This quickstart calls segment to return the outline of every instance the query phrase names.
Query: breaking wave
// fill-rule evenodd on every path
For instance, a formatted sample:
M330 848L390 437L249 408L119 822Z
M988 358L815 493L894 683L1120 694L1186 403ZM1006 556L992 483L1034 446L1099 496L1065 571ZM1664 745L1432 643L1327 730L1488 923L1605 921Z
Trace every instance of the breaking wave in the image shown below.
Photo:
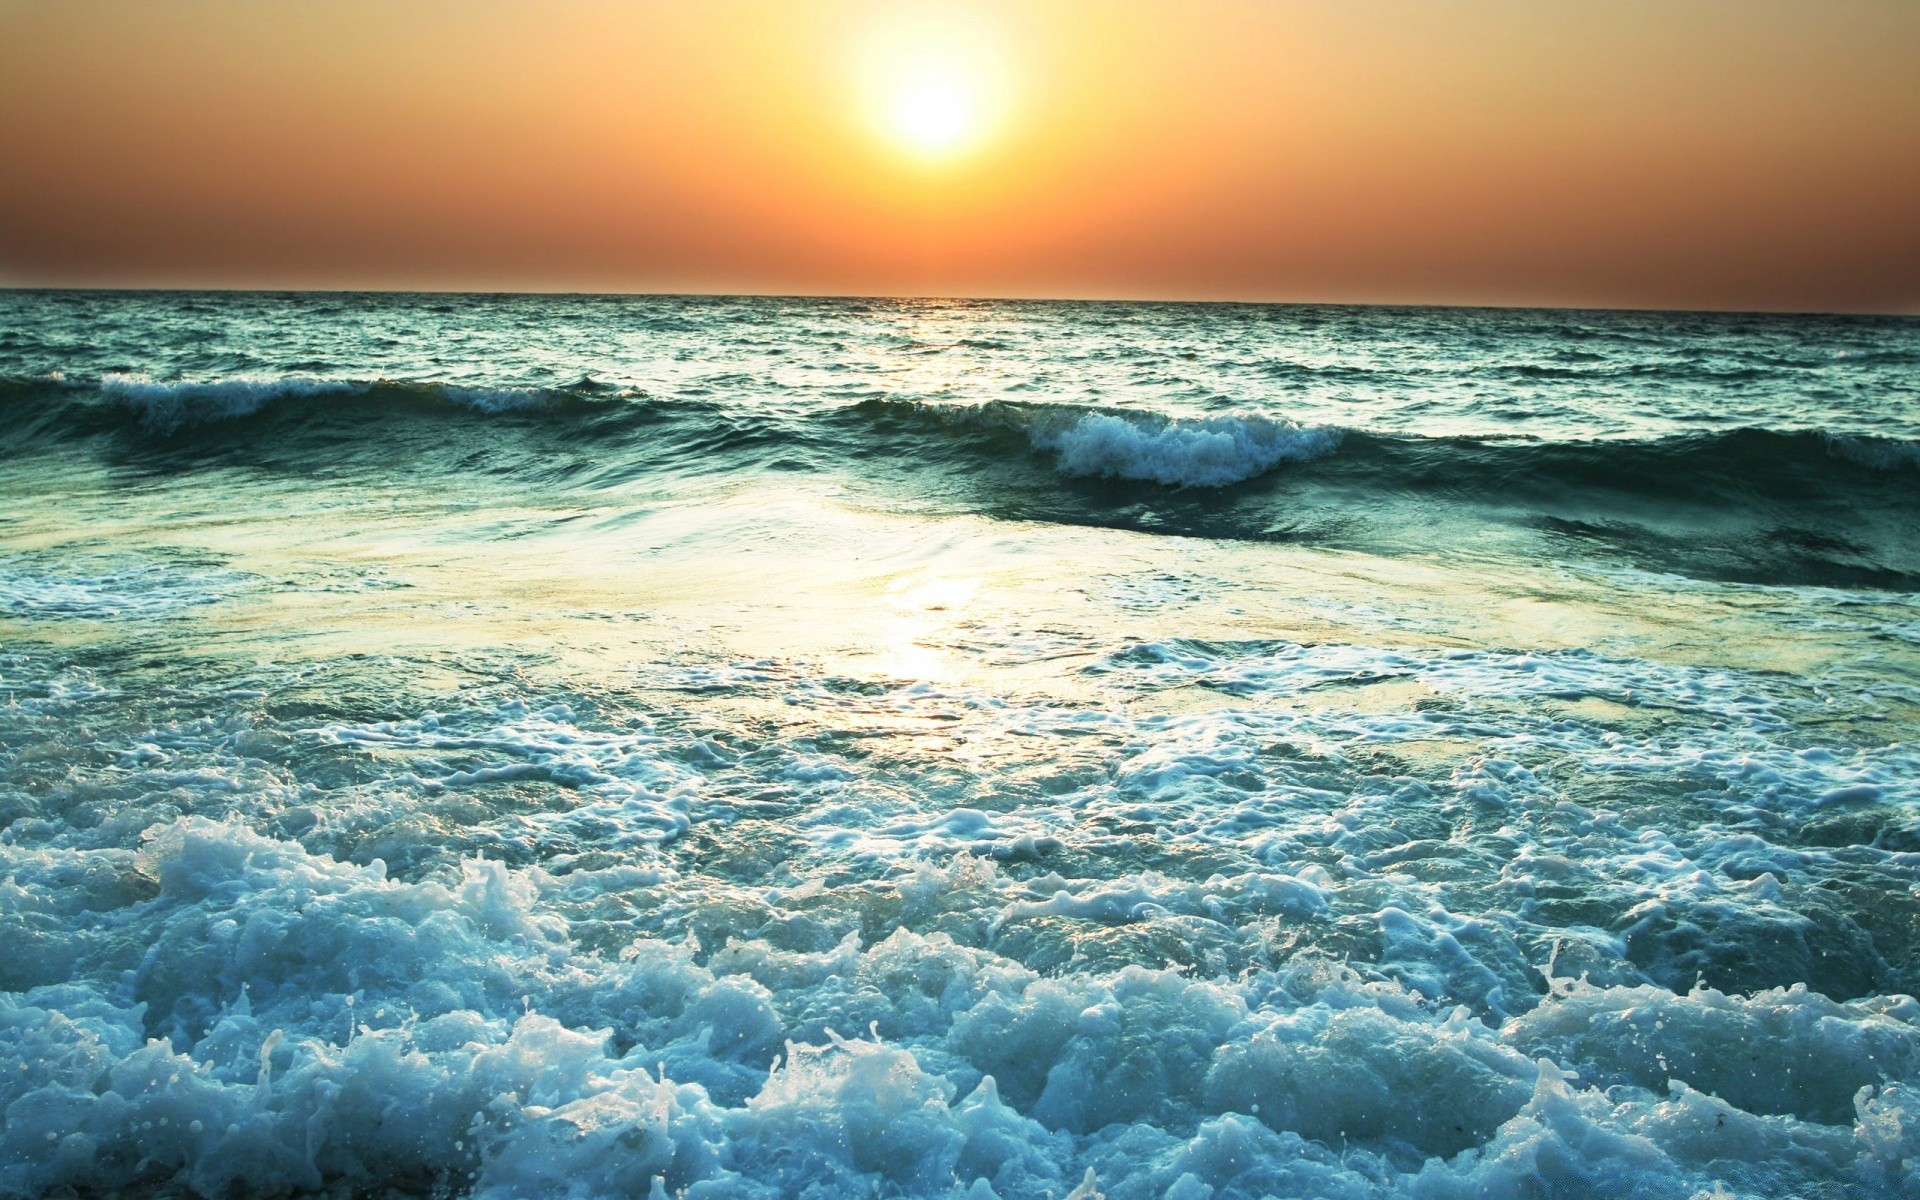
M1339 644L1162 642L1113 647L1090 678L1133 689L1196 682L1233 697L1303 697L1344 681L1415 677L1466 707L1401 712L1234 704L1176 717L1018 703L915 685L841 697L824 678L741 669L751 689L803 711L963 712L968 739L1047 760L1102 730L1114 760L1075 794L1002 812L915 790L906 809L878 802L885 780L798 730L736 747L661 722L609 724L563 698L522 694L395 719L268 719L230 679L161 726L121 722L119 680L12 661L0 728L13 742L83 744L119 765L97 780L64 779L16 802L26 835L1 840L0 1195L176 1189L207 1196L326 1190L476 1196L921 1196L963 1200L1073 1194L1135 1200L1623 1195L1688 1200L1728 1178L1761 1196L1837 1179L1859 1196L1902 1195L1920 1112L1920 1020L1896 918L1870 937L1860 927L1884 901L1809 884L1870 869L1875 886L1907 875L1906 854L1864 849L1842 864L1789 839L1814 813L1859 810L1864 783L1903 787L1913 756L1900 746L1842 754L1793 747L1798 692L1761 677L1580 653L1405 652ZM1579 805L1548 763L1554 747L1628 785L1680 773L1731 821L1690 850ZM1487 752L1449 779L1334 777L1308 744L1409 745L1443 734L1484 737ZM783 840L825 856L789 878L726 872L708 855L658 853L689 837L724 835L774 814ZM1676 715L1641 740L1556 714L1515 715L1516 700L1622 696ZM1148 822L1168 848L1207 846L1216 868L1129 865L1120 827ZM1486 886L1437 891L1411 871L1432 859ZM515 788L563 787L569 803L525 810ZM468 814L449 826L422 819L443 799ZM110 827L64 819L112 803ZM1743 752L1699 754L1709 729ZM1630 910L1606 897L1626 886L1646 900Z
M1033 435L1033 445L1057 453L1060 470L1072 475L1112 477L1179 487L1223 487L1263 474L1281 463L1309 461L1332 453L1340 443L1342 431L1299 426L1258 416L1222 416L1180 419L1153 415L1142 417L1112 413L1087 413L1060 428L1038 428Z
M826 406L751 399L663 398L585 378L567 386L473 387L440 382L288 378L169 382L110 376L1 380L0 442L21 449L91 447L113 460L172 471L207 464L271 471L411 471L421 480L480 472L511 487L606 489L670 474L748 480L765 470L843 476L906 507L1213 537L1305 539L1384 552L1434 546L1434 528L1449 522L1550 534L1555 554L1624 557L1642 567L1753 582L1905 587L1920 579L1919 441L1766 429L1577 441L1405 434L1304 424L1270 412L1185 413L1040 402L933 403L869 395Z
M1559 981L1528 1015L1491 1024L1331 963L1305 961L1229 982L1140 967L1050 977L944 934L906 931L808 953L745 938L708 957L691 946L643 937L612 957L582 950L552 909L572 895L670 896L673 876L630 867L556 875L470 859L454 880L406 883L223 823L192 819L154 829L140 854L11 853L17 894L87 928L72 950L110 939L152 947L133 970L139 1002L75 981L0 994L0 1047L9 1060L0 1191L19 1196L170 1184L203 1195L352 1186L503 1198L533 1196L862 1196L1195 1198L1567 1195L1695 1196L1730 1170L1764 1193L1818 1175L1850 1180L1865 1195L1904 1195L1920 1096L1909 1083L1920 1063L1920 1010L1906 997L1839 1003L1798 988L1741 995ZM915 910L967 914L998 890L993 867L965 859L900 880Z
M574 394L572 390L517 388L478 388L444 384L377 381L372 383L300 377L251 379L233 378L201 382L157 382L138 376L103 376L98 385L106 398L134 415L144 428L162 434L252 416L269 406L288 401L310 401L332 397L385 401L390 404L436 400L480 413L496 413L537 408Z
M1411 486L1444 482L1461 491L1591 480L1664 497L1694 486L1765 489L1784 473L1813 473L1837 482L1861 469L1896 472L1920 468L1920 444L1909 440L1755 429L1638 440L1544 441L1523 438L1431 437L1306 425L1266 413L1176 415L1145 409L999 401L976 405L937 404L877 397L801 414L776 407L662 400L587 378L565 386L479 387L432 381L360 381L299 377L160 382L135 376L107 375L90 382L57 377L0 379L0 393L15 403L4 426L9 433L32 427L30 399L42 400L68 435L113 429L175 441L218 435L222 426L270 415L307 416L348 413L364 422L384 417L533 415L563 430L569 422L650 425L711 422L718 413L753 442L786 439L799 448L828 443L838 461L888 450L912 452L914 440L931 460L954 448L1001 459L1034 452L1048 457L1063 475L1146 482L1174 488L1227 488L1285 467L1338 457L1343 473L1390 472Z

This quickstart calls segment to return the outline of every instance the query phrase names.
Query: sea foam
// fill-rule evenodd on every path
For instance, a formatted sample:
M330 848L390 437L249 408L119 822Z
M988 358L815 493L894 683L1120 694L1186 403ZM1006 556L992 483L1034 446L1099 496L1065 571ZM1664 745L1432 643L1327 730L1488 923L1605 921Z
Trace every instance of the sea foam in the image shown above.
M204 564L105 557L58 563L32 556L0 557L0 613L39 619L77 619L86 620L149 619L176 615L193 608L217 603L261 582L245 573Z
M44 897L96 854L147 879L148 893L68 917L146 949L123 982L51 984L0 997L0 1055L16 1066L1 1079L0 1187L12 1196L173 1180L201 1192L443 1180L482 1197L633 1194L862 1196L888 1187L913 1196L1062 1195L1090 1171L1108 1197L1307 1195L1341 1197L1615 1194L1690 1197L1732 1159L1904 1188L1918 1098L1885 1076L1912 1077L1920 1047L1920 1008L1904 998L1841 1004L1796 989L1744 996L1559 982L1530 1015L1491 1024L1324 961L1215 981L1137 967L1044 976L988 950L906 930L812 954L745 938L702 962L691 946L640 937L612 956L583 950L542 900L541 874L470 859L455 880L406 883L223 823L192 819L154 828L136 864L106 852L4 851L15 890ZM997 885L992 867L964 866L927 881L949 904Z
M1228 486L1258 476L1285 462L1306 462L1334 452L1342 438L1338 429L1307 427L1250 414L1178 418L1159 415L1091 412L1065 425L1044 425L1034 430L1032 440L1035 447L1056 453L1060 469L1069 474L1149 481L1169 486L1214 488Z
M1907 748L1823 750L1792 739L1799 695L1784 679L1600 655L1176 641L1114 646L1083 678L1122 695L1202 684L1222 702L1171 714L1049 704L921 683L851 689L794 667L744 660L717 674L659 673L675 698L724 687L841 728L942 728L1026 800L969 805L796 730L766 739L589 712L585 702L521 695L452 699L433 713L275 727L226 679L209 715L114 724L126 697L76 669L35 677L32 659L5 659L8 743L38 748L17 769L86 751L100 766L8 797L13 819L0 846L0 1063L0 1193L34 1197L52 1189L450 1187L482 1197L625 1194L1004 1197L1096 1192L1115 1199L1618 1194L1688 1200L1731 1179L1752 1196L1835 1180L1865 1196L1903 1195L1919 1145L1920 1005L1872 985L1878 952L1805 881L1912 869L1898 851L1777 844L1755 834L1777 809L1796 821L1849 781L1874 779L1890 796L1915 776ZM775 878L663 855L677 837L736 852L767 831L819 865ZM1680 779L1708 813L1683 832L1630 824L1597 802ZM1425 780L1353 764L1449 738L1480 750ZM1664 715L1633 734L1517 705L1598 698ZM1339 703L1342 690L1416 682L1448 703L1394 711ZM290 779L277 764L304 745L320 775ZM1696 741L1708 728L1737 758L1703 762ZM1740 979L1739 989L1696 983L1702 970Z
M250 416L285 398L307 398L353 392L357 385L346 381L311 378L224 378L208 381L156 381L137 375L108 375L99 380L100 390L115 403L138 414L143 423L157 432L170 433L186 428Z
M98 387L114 403L135 413L143 425L157 433L167 434L255 415L279 403L327 397L366 397L384 392L397 399L426 399L489 414L538 408L549 403L556 392L542 388L480 387L433 383L370 381L292 376L282 377L229 377L205 381L155 381L141 376L110 374L99 379Z

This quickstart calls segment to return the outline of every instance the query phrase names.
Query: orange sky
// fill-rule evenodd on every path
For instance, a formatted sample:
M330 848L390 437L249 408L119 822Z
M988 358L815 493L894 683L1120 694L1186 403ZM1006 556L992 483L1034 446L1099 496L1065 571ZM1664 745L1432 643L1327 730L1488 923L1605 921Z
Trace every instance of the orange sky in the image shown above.
M0 283L22 284L449 288L1080 296L1920 311L1920 4L1912 0L1026 0L388 0L0 0ZM900 81L949 52L967 95L959 146L931 153L901 136Z

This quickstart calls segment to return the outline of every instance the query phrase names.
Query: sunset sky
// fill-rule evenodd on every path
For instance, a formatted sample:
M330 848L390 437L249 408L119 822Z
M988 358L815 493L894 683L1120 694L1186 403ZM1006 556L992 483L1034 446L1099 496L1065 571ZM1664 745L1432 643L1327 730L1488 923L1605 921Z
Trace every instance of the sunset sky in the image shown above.
M1910 0L1291 2L1284 0L786 0L325 0L0 0L0 284L444 288L1170 298L1920 311L1920 4Z

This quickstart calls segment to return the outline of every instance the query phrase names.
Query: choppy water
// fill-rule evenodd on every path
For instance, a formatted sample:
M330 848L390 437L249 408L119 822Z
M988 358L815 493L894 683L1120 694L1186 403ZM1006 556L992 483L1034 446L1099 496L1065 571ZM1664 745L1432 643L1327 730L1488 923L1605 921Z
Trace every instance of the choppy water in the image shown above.
M557 1195L1107 1197L1898 1196L1920 1185L1920 321L1323 308L615 298L0 294L0 1192L168 1190Z

